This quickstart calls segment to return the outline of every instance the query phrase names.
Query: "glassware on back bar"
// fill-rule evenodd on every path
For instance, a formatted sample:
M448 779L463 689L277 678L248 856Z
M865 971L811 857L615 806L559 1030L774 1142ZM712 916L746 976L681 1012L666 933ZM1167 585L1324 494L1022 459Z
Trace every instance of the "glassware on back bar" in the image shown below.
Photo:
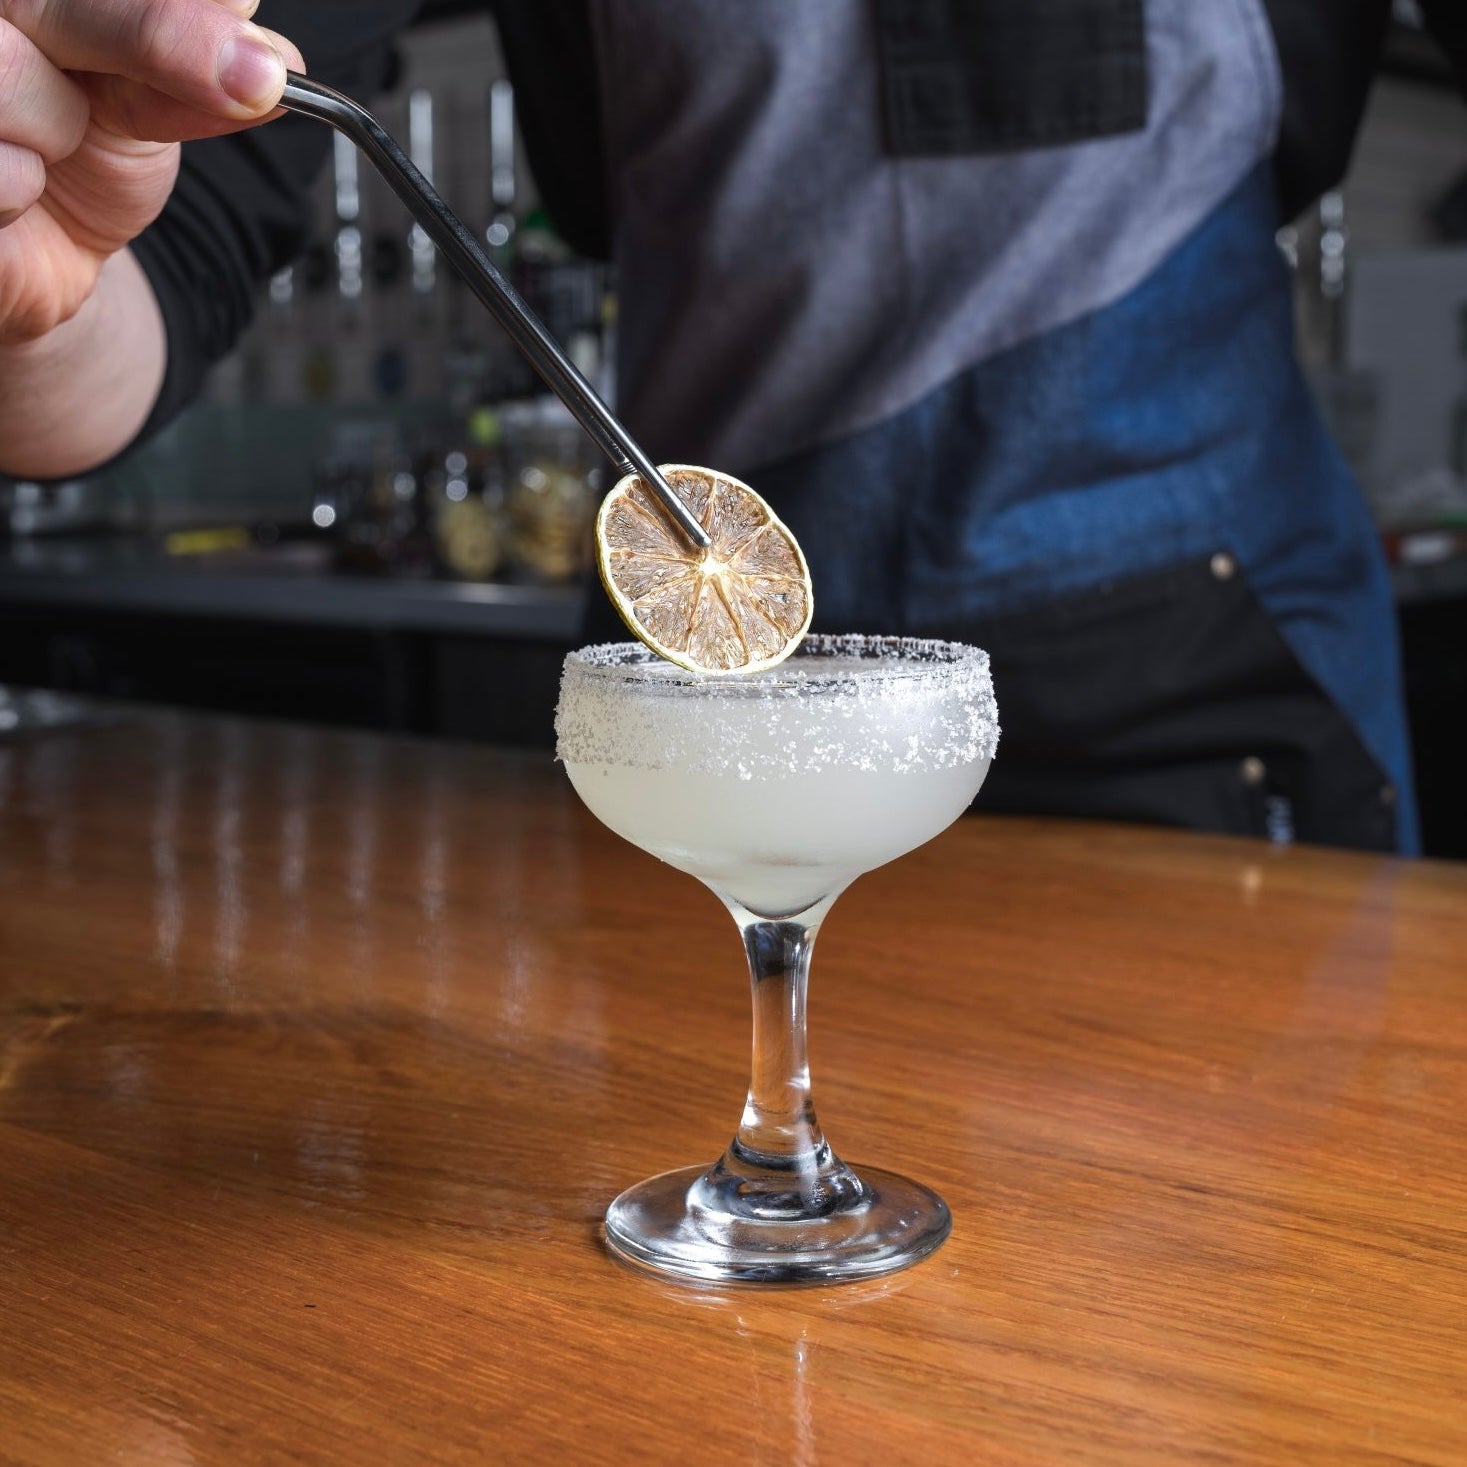
M978 791L997 745L998 726L986 653L956 644L891 638L814 636L777 668L752 676L712 677L688 673L632 643L573 652L566 661L557 720L558 752L581 799L612 831L709 885L742 929L755 1001L753 1073L739 1133L715 1166L666 1173L623 1192L607 1211L606 1240L618 1255L658 1271L709 1281L815 1282L875 1276L911 1263L940 1245L950 1226L947 1209L935 1192L891 1173L848 1168L825 1143L811 1103L804 1030L808 967L816 930L836 896L858 876L928 841L960 815Z

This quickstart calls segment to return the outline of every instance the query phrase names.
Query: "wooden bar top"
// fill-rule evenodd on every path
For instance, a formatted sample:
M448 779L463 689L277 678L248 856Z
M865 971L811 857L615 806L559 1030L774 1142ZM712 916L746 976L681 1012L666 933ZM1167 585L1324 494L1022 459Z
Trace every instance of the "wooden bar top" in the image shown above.
M548 757L237 721L125 713L113 725L0 743L0 1460L7 1464L758 1463L1461 1464L1467 1455L1467 869L1148 830L974 817L845 893L820 935L810 999L815 1094L827 1135L848 1160L907 1171L947 1196L955 1230L936 1256L880 1283L810 1289L701 1291L643 1277L604 1253L598 1221L616 1191L654 1171L714 1159L732 1134L748 1077L749 996L735 927L712 895L599 828Z

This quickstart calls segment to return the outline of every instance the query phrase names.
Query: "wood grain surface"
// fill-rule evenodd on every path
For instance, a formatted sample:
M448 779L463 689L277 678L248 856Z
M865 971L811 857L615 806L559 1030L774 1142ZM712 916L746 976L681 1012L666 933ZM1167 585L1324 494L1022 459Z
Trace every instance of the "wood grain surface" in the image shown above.
M846 893L820 935L811 998L815 1093L828 1136L852 1162L896 1167L940 1188L956 1215L952 1239L931 1259L882 1283L804 1290L702 1292L649 1279L610 1260L597 1232L608 1199L644 1174L715 1157L734 1127L747 1075L749 1007L737 934L713 896L597 827L548 758L222 720L128 716L114 726L0 745L0 1460L8 1464L767 1463L1463 1464L1467 1440L1467 871L1131 828L972 818Z

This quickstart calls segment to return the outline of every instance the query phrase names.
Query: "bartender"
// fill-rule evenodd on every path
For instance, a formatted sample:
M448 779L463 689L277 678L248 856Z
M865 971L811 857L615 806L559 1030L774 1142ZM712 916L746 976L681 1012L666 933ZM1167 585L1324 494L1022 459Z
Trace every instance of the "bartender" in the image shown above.
M614 260L622 304L620 415L660 460L703 462L753 482L802 540L816 588L817 627L954 637L991 649L1006 731L984 807L1141 820L1409 853L1417 840L1392 602L1385 567L1362 496L1320 422L1293 353L1290 281L1274 231L1343 175L1390 10L1387 0L1069 0L1040 8L1021 0L540 0L496 6L533 167L550 212L574 246ZM8 0L0 16L0 470L41 478L99 466L170 419L245 326L263 281L301 247L308 190L330 140L317 122L271 119L288 65L368 99L382 80L390 36L415 9L407 0L263 0L253 23L251 0ZM1450 0L1422 4L1461 69L1467 69L1467 23Z

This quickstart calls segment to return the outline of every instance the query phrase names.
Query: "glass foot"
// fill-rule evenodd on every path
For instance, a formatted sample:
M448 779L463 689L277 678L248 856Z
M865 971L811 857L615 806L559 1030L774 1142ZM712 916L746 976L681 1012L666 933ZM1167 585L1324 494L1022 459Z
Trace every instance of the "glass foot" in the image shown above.
M693 1167L661 1174L627 1189L610 1205L605 1218L605 1239L612 1252L640 1267L693 1280L741 1283L820 1283L871 1278L906 1267L935 1250L950 1233L949 1208L936 1193L901 1176L877 1170L861 1171L858 1188L815 1216L757 1215L741 1202L720 1171Z

